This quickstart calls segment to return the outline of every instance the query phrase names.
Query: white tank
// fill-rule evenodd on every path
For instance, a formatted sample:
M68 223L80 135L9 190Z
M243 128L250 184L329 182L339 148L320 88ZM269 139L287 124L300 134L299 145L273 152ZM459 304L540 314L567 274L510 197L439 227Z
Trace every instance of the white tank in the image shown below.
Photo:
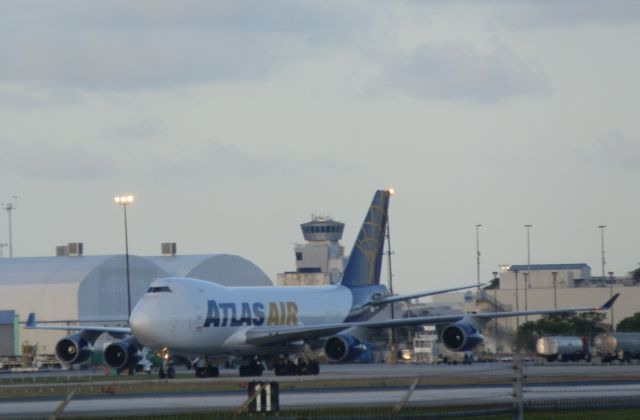
M627 352L632 354L636 354L640 353L640 333L610 333L608 334L601 334L595 337L594 344L597 353L601 355L614 355L621 351Z
M617 348L618 342L616 338L613 334L598 334L594 339L594 345L597 355L612 355L617 352Z
M536 350L539 355L547 357L562 354L574 354L583 351L583 342L580 337L572 336L551 336L549 337L542 337L537 340L536 345Z

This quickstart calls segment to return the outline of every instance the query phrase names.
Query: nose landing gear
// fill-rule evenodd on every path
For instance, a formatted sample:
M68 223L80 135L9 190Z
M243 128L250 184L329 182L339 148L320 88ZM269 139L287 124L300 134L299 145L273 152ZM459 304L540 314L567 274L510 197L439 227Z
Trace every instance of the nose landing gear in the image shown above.
M160 365L158 373L159 379L172 379L176 377L176 373L173 361L168 348L164 348L155 354L160 358Z

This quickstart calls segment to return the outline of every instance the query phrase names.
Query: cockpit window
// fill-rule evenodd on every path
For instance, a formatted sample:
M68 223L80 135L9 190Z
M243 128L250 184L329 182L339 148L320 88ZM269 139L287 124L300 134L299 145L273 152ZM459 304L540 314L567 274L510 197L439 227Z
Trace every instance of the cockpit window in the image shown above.
M167 286L160 286L158 287L149 287L147 291L147 293L154 293L167 292L171 292L170 288Z

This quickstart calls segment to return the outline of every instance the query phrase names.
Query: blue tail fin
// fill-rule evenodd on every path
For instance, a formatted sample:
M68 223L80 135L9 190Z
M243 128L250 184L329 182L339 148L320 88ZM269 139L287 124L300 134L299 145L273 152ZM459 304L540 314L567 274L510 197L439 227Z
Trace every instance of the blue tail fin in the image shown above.
M388 210L389 200L391 192L383 190L378 190L375 194L349 258L341 280L341 284L348 287L375 285L379 284L384 242L388 217Z

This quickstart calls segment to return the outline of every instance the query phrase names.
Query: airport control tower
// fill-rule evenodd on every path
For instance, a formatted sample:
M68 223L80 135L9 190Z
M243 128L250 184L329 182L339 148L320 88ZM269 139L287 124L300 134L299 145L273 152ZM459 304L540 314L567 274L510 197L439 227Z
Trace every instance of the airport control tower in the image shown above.
M316 285L331 284L339 281L345 264L344 248L339 242L343 235L344 224L324 216L312 216L312 221L301 224L302 233L307 242L303 244L295 244L296 272L278 273L277 280L278 285Z

